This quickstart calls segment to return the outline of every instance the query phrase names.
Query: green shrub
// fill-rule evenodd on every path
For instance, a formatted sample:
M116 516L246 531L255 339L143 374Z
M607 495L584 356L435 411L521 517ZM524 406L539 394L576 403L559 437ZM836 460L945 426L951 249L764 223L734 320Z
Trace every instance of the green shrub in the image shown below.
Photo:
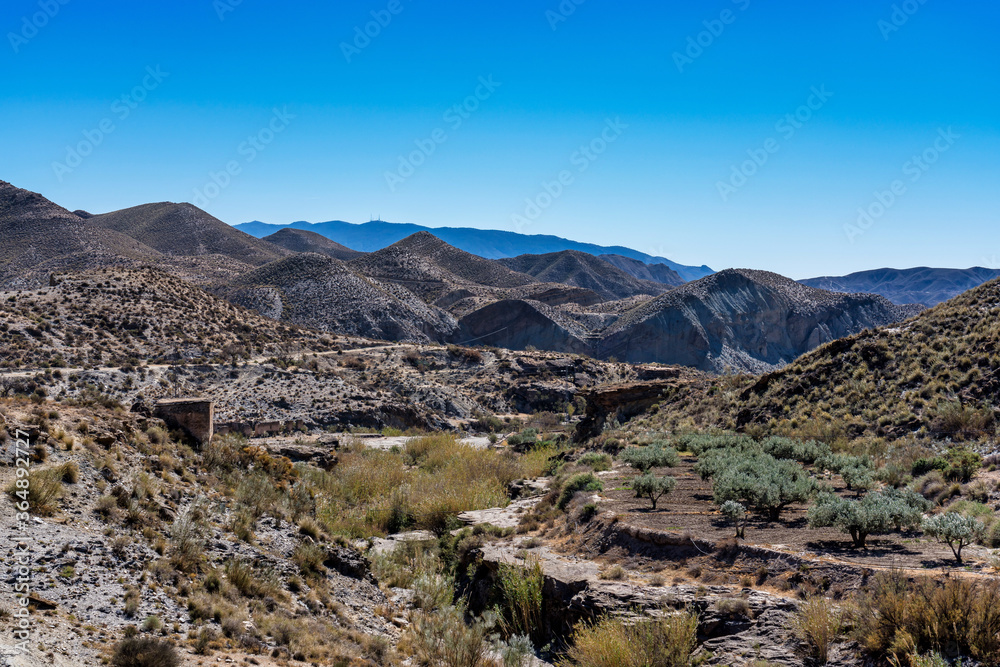
M651 473L647 473L634 479L631 484L632 489L636 491L636 497L642 497L651 500L652 509L655 510L658 500L663 496L670 493L676 487L676 479L669 476L657 477Z
M557 501L557 507L561 510L565 510L570 501L577 492L594 492L603 490L603 486L599 479L592 473L579 473L569 478L563 485Z
M762 440L760 444L763 451L778 459L788 459L798 461L805 464L812 464L818 459L831 453L830 448L827 444L814 440L805 441L784 437L772 436Z
M507 636L527 635L540 646L544 638L542 626L543 594L544 579L540 563L537 558L530 558L524 565L501 563L497 575L498 596L500 600L499 612L502 626Z
M665 446L661 442L642 447L628 447L620 454L620 459L626 464L645 473L655 467L676 467L680 461L678 453L674 448Z
M673 614L659 619L636 622L630 622L618 617L605 617L593 624L583 624L575 629L572 638L572 644L566 653L565 658L557 664L561 667L687 667L696 644L697 616L685 612Z
M612 459L610 455L605 453L589 452L581 456L578 461L579 464L591 467L594 472L598 472L611 469L612 465Z

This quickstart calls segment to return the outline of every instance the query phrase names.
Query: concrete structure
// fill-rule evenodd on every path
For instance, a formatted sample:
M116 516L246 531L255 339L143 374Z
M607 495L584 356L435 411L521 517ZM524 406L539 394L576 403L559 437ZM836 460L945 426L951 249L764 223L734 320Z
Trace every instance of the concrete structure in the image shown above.
M213 435L214 404L211 400L194 398L185 399L163 399L156 402L153 413L155 417L162 419L170 429L178 428L183 430L202 445L209 444Z

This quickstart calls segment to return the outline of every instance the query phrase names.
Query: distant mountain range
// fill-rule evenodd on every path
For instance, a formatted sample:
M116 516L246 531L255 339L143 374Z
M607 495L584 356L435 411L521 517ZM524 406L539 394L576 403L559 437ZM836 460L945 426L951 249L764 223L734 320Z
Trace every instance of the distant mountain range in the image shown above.
M0 289L33 289L58 284L63 274L111 268L159 272L271 319L321 332L358 335L375 339L491 346L520 350L535 348L625 361L681 364L709 371L762 372L779 368L826 342L905 320L923 308L889 301L933 303L998 275L989 269L950 270L942 269L881 270L809 281L814 287L763 271L733 268L715 274L707 267L685 267L624 248L607 248L549 237L466 229L427 230L414 225L325 223L306 229L250 224L257 237L228 225L191 204L160 202L103 214L68 211L41 196L0 181ZM445 241L441 236L457 237L482 255Z
M856 293L861 292L880 294L896 304L907 304L918 303L930 307L947 300L1000 276L1000 270L977 267L966 269L954 269L919 267L904 270L885 268L854 273L840 277L821 277L799 281L810 286L831 291Z
M610 247L574 241L551 235L525 235L507 231L466 228L432 228L411 224L376 221L359 224L337 221L317 223L297 222L287 225L276 225L256 221L235 225L235 227L255 237L263 238L287 227L314 232L354 250L365 252L377 251L420 231L425 231L461 250L489 259L499 259L528 254L538 255L568 250L574 250L596 256L609 254L622 256L653 265L662 264L677 272L684 281L696 280L713 273L713 269L703 265L698 267L682 265L665 258L652 256L642 252L619 246Z

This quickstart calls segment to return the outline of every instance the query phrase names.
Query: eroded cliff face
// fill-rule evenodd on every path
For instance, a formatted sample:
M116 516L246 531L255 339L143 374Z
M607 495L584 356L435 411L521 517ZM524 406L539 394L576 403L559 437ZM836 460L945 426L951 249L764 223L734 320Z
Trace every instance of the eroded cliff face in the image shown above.
M916 308L897 306L880 296L863 294L837 294L808 288L775 274L746 270L728 270L670 292L623 315L606 333L597 346L598 355L633 362L657 362L686 365L704 370L722 372L728 368L736 371L763 372L780 367L819 345L863 330L896 322L916 313Z

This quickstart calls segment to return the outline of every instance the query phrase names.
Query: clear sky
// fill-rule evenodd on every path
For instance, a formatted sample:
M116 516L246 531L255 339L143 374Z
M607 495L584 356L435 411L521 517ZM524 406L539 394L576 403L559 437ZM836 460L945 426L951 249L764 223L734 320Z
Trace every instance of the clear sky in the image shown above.
M360 223L372 218L434 226L468 226L564 236L582 241L625 245L687 264L763 268L799 278L880 267L993 265L1000 268L1000 4L981 0L844 0L837 2L722 0L695 2L349 0L345 2L188 0L160 3L112 0L6 0L0 9L0 177L71 208L102 212L153 201L192 201L228 223L345 220Z

